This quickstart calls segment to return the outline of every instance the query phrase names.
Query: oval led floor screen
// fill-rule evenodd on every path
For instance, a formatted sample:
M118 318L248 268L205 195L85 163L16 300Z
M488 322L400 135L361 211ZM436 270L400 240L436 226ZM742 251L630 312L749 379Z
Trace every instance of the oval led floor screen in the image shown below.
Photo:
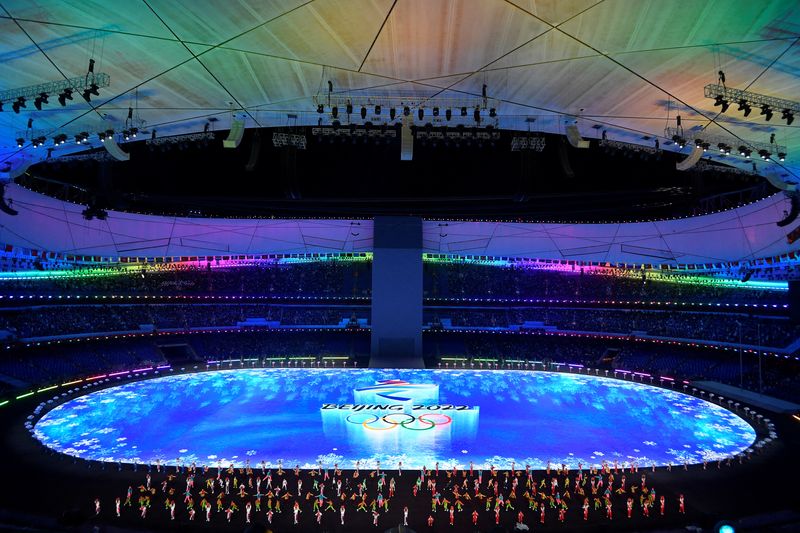
M86 459L105 461L216 464L258 464L310 467L374 467L378 460L385 468L396 468L400 461L404 468L440 467L479 468L546 468L547 463L574 467L618 461L620 465L635 463L641 466L693 463L722 459L747 449L757 437L752 427L737 415L713 403L669 389L603 377L553 372L359 369L241 369L174 375L118 385L71 399L45 414L35 426L35 436L56 451Z

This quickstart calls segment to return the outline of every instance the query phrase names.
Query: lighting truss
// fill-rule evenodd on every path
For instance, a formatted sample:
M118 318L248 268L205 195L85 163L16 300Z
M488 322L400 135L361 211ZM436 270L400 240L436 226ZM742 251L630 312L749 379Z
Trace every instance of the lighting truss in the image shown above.
M449 130L445 132L437 131L427 131L423 129L416 130L415 138L420 139L436 139L469 140L499 140L501 136L500 132L483 130L473 131L466 130L462 131L454 130Z
M606 139L602 139L598 142L600 147L606 147L614 149L625 150L655 154L661 152L660 148L656 148L655 146L643 145L638 144Z
M98 88L104 88L110 86L110 76L105 73L92 73L87 76L79 76L63 80L57 81L2 91L0 91L0 102L8 102L22 98L27 99L39 97L43 93L53 97L66 90L70 89L76 92L89 88L94 84Z
M531 150L532 151L541 152L545 149L546 142L545 138L541 136L517 137L516 136L512 138L511 145L511 151Z
M161 137L154 139L147 139L145 144L152 146L176 144L178 143L185 142L213 141L215 137L213 132L207 132L203 133L197 133L165 137Z
M90 143L93 136L101 132L105 132L110 129L121 133L123 129L130 130L135 128L140 133L146 126L146 121L139 119L131 119L127 121L128 125L123 127L123 122L119 121L107 120L101 123L76 123L70 124L62 128L49 128L20 130L16 132L16 137L28 140L43 137L49 138L54 135L66 135L69 139L73 139L78 136L86 137L84 142Z
M358 137L381 138L392 138L396 137L396 131L393 127L384 129L380 128L354 128L352 131L350 128L314 127L311 135L327 137Z
M707 98L715 99L720 95L731 104L737 104L743 100L752 107L756 107L769 106L773 112L778 111L788 110L793 113L800 113L800 102L783 99L727 87L716 84L710 84L705 86L703 95Z
M421 108L430 109L439 108L443 114L445 110L449 109L453 110L453 117L460 114L460 109L464 107L470 110L470 116L475 108L486 110L500 107L500 100L492 98L471 97L449 98L434 97L430 98L418 95L372 95L359 93L350 95L346 94L324 94L316 94L313 98L314 107L338 107L340 113L350 105L355 110L359 110L363 105L371 113L377 106L381 106L382 113L394 107L397 111L397 117L401 116L403 108L417 109Z
M285 147L290 146L299 149L306 149L307 143L306 136L301 134L289 134L281 132L273 132L272 140L275 147Z
M764 150L772 154L777 153L787 153L786 146L773 143L767 143L745 140L740 139L732 136L714 135L701 132L695 132L687 131L685 137L688 145L695 145L696 140L701 140L705 143L709 144L712 151L720 144L730 147L734 150L743 145L754 152L758 152ZM677 129L669 127L665 129L665 135L669 138L679 134ZM735 153L739 154L738 149Z

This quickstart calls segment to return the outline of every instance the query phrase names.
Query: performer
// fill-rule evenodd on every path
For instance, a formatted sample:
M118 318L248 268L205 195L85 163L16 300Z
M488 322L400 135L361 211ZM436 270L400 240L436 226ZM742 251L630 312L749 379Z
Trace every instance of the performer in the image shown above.
M627 502L627 514L629 520L632 517L633 499L632 497L628 497Z
M99 516L101 507L100 500L96 498L94 501L95 509L95 515L98 516Z
M429 515L428 519L427 520L428 527L432 528L434 523L434 519L432 515Z
M540 503L540 523L543 524L545 523L545 505L542 501L542 503ZM549 468L549 463L548 466Z
M195 516L196 512L194 508L189 508L188 512L189 514L189 519L190 521L194 521Z
M372 515L373 513L373 524L376 528L378 525L378 521L380 514L377 510L373 510Z
M268 522L271 526L273 515L274 514L272 510L272 509L269 509L266 515L268 520Z
M301 511L299 505L299 504L296 500L294 503L293 509L294 523L295 525L299 523L298 520L298 515Z
M582 508L583 508L583 517L584 521L588 521L589 506L590 508L588 497L584 499L584 500Z
M681 494L679 494L679 511L681 514L685 514L685 505L684 496L681 492Z
M115 501L116 515L118 517L122 516L121 515L120 513L121 501L120 497L117 497Z
M340 517L341 525L344 525L345 510L345 506L343 503L340 507Z
M454 515L455 511L453 507L451 507L449 511L449 517L450 525L453 526L454 524Z
M478 512L477 510L473 510L472 517L473 525L477 525L478 517Z
M666 496L662 495L660 497L659 503L660 501L660 512L661 516L664 516L665 510L665 497Z
M252 506L250 502L248 501L245 506L246 514L246 523L251 523L251 518Z
M408 512L408 508L406 505L403 510L403 525L405 526L409 525L407 524Z

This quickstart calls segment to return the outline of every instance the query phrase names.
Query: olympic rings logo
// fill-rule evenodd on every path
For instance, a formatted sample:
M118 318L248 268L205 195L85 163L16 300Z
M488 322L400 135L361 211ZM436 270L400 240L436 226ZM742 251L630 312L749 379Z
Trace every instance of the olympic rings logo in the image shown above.
M405 413L391 413L381 416L370 413L354 413L346 417L346 421L351 424L360 425L366 429L374 431L384 431L396 429L399 426L405 430L418 431L424 431L433 429L438 426L444 426L449 424L453 421L450 416L440 413L428 413L417 416ZM397 421L392 417L406 417L405 420ZM441 420L437 421L432 420L428 417L441 417ZM360 417L358 416L366 417L359 420L353 420L353 417ZM419 423L412 426L415 422Z

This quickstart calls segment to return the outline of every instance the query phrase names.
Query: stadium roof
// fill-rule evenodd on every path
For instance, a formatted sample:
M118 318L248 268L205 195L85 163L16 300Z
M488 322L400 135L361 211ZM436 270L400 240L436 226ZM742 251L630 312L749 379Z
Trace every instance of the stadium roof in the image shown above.
M797 1L745 0L276 0L180 1L146 0L135 2L5 0L0 5L0 91L85 75L90 57L96 60L95 71L110 74L111 84L86 104L79 95L62 108L53 94L39 112L30 100L18 115L7 101L0 116L0 161L17 161L21 155L42 158L28 143L21 151L16 148L16 131L24 131L30 117L34 128L57 132L82 124L97 125L124 122L129 105L148 128L164 135L201 130L209 117L219 118L217 129L230 125L231 109L245 114L248 126L287 125L287 114L297 115L296 123L317 124L314 95L327 93L327 80L332 81L334 95L396 95L445 98L480 97L485 83L489 97L497 100L500 127L558 132L576 115L583 137L597 137L604 128L610 138L650 145L681 114L688 139L700 128L707 135L733 136L745 141L768 142L770 134L789 149L786 163L758 164L790 181L799 176L800 122L788 127L778 111L768 124L756 109L747 119L733 106L723 115L703 93L704 85L717 82L719 69L725 72L727 86L790 100L800 98L800 7ZM58 146L54 157L67 150Z

